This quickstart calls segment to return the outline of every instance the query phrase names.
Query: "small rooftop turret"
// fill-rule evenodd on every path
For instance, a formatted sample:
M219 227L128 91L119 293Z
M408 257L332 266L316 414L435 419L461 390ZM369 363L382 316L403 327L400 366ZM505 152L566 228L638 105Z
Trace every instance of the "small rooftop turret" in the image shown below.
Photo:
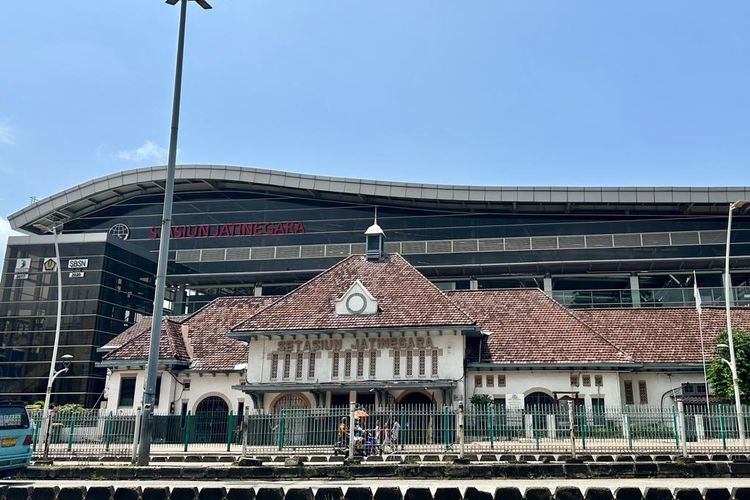
M373 224L365 231L366 241L366 258L369 260L380 260L384 254L384 241L385 237L384 232L377 222L377 206L375 209L375 216Z

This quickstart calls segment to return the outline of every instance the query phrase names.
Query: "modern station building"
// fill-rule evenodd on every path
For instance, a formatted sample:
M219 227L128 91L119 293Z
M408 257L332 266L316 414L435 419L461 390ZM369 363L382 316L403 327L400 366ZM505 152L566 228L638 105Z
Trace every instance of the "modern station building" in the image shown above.
M398 254L439 289L453 293L472 290L519 288L539 289L570 309L692 307L692 272L696 270L705 306L724 304L723 279L731 280L733 306L750 305L750 218L740 210L735 213L732 236L730 277L723 276L728 204L738 199L750 199L750 188L520 187L451 186L323 177L232 166L186 165L177 168L166 309L173 316L192 314L217 297L281 296L352 255L364 254L363 232L376 216L386 235L385 254ZM62 227L58 238L63 275L63 315L60 353L75 355L72 371L55 381L55 400L96 405L102 400L106 370L94 365L102 359L99 349L151 311L166 167L154 167L126 171L95 179L31 204L8 217L12 227L25 235L9 238L3 269L0 300L0 397L43 398L54 334L57 292L52 227Z

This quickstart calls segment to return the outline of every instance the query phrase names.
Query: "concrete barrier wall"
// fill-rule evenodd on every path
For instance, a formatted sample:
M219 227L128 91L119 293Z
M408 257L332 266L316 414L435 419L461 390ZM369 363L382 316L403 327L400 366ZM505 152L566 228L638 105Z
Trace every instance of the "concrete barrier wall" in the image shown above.
M708 488L701 490L694 488L679 488L673 491L666 488L646 488L643 492L640 488L627 487L612 489L599 487L584 489L567 486L553 489L533 487L523 490L513 487L499 487L492 493L471 487L461 489L454 487L432 489L417 487L404 490L394 487L371 488L367 487L350 487L345 490L339 487L309 488L225 488L220 486L199 488L187 487L114 487L110 486L84 487L64 487L0 486L0 500L750 500L750 488Z
M92 479L116 481L121 480L185 480L318 479L337 479L341 480L384 477L433 479L438 478L462 479L517 478L562 478L577 479L618 477L622 478L727 477L750 477L750 462L700 462L696 463L670 462L637 462L632 460L628 462L555 463L485 463L465 465L416 463L388 463L349 465L336 464L298 465L210 466L161 464L157 467L107 466L89 466L83 465L60 467L31 467L22 471L16 476L20 479L43 480L81 480Z

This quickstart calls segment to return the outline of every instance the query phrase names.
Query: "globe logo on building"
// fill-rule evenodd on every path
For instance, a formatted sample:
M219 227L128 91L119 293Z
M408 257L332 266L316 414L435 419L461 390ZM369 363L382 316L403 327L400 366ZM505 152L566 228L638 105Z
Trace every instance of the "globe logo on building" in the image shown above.
M114 236L123 240L127 240L129 236L129 228L125 224L119 223L112 226L108 231L109 235Z

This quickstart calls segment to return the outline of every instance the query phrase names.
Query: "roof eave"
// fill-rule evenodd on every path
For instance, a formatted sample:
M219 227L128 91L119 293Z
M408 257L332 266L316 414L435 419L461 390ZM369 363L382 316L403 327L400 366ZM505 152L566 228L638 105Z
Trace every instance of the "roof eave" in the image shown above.
M144 366L148 363L146 359L142 359L126 360L116 359L114 360L104 360L96 363L94 366L104 368L126 366ZM185 360L173 359L159 359L158 364L168 366L189 366L190 362Z
M633 370L643 365L630 362L610 362L606 363L594 362L560 362L530 363L526 362L522 363L504 363L482 362L467 363L467 368L494 369L519 369L567 370L583 368L601 370L616 370L620 369L627 370Z
M376 332L402 330L457 330L461 333L470 336L481 335L481 331L477 325L407 325L405 326L389 326L375 327L353 328L334 328L312 329L267 330L252 330L246 331L240 330L230 331L225 334L230 338L239 339L268 336L286 336L300 334L308 335L311 334L338 334L368 332Z

